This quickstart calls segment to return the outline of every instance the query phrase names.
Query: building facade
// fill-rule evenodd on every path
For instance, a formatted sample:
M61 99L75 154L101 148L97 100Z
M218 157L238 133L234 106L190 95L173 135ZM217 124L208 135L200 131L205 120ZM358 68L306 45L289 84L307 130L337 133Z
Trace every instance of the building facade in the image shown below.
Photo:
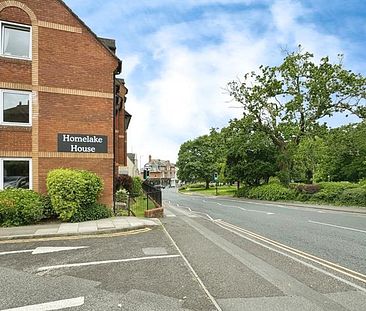
M121 61L116 57L114 41L99 38L60 0L37 1L33 0L0 0L0 189L8 187L18 187L29 188L42 193L46 193L46 178L49 171L55 168L75 168L93 171L104 180L104 190L101 201L109 206L113 205L114 176L118 174L118 166L127 165L126 145L127 139L126 132L130 117L125 110L125 105L127 90L123 81L115 78L121 71Z
M149 155L149 162L144 165L144 170L148 172L148 178L150 183L154 185L161 185L165 187L175 187L176 181L176 166L168 160L152 159L152 155Z

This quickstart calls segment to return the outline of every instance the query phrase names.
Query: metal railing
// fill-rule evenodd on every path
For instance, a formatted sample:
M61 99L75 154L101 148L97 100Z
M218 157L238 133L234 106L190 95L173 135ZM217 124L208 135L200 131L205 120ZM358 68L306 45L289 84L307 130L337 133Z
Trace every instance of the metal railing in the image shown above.
M150 184L147 180L145 180L142 185L143 190L144 192L150 200L151 200L157 205L160 207L162 206L162 194L161 189L159 189ZM148 210L148 207L147 208Z

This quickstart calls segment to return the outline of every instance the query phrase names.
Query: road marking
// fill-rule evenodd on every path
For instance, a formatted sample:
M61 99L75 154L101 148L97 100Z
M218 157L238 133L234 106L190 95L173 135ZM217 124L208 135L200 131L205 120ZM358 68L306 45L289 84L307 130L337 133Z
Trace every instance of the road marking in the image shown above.
M56 252L79 249L88 248L88 246L82 246L78 247L39 247L35 249L27 250L12 251L6 252L1 252L0 255L5 255L23 253L31 253L34 255L38 254L42 254Z
M207 295L218 311L222 311L221 307L219 305L215 299L208 290L200 278L191 265L178 246L174 240L163 225L163 229L165 232L165 233L171 241L175 247L186 264L191 272L198 282Z
M240 207L237 207L240 209L244 211L254 212L267 214L268 215L273 215L276 213L262 211L256 210L251 210Z
M160 259L175 258L181 256L179 255L167 255L165 256L153 256L134 258L115 260L100 261L90 262L79 263L69 264L50 266L41 267L36 270L39 271L43 271L59 269L65 268L76 267L89 266L116 263L132 262L139 261L156 259Z
M9 244L30 243L46 241L56 241L75 240L88 239L107 238L123 236L134 235L148 232L152 230L151 228L145 228L141 229L138 229L129 231L110 233L93 234L89 234L73 236L69 236L49 237L45 238L19 239L15 239L0 241L0 244Z
M242 228L223 221L216 221L215 223L222 228L264 247L271 250L281 254L314 269L332 277L338 280L364 292L366 292L366 289L342 278L315 266L311 264L305 262L287 253L289 253L316 263L323 266L364 283L366 283L366 276L360 273L336 264L313 255L304 252L288 246L255 233ZM264 244L258 241L264 242L270 245ZM246 236L239 233L241 233L245 234L249 236ZM276 247L274 248L268 245Z
M84 297L78 297L76 298L68 299L56 301L45 303L20 307L8 309L0 310L3 311L45 311L58 310L67 308L76 307L80 306L84 304Z
M323 223L315 221L309 220L308 222L321 225L327 226L334 227L347 230L359 232L364 233L366 233L366 231L358 229L347 227L335 225L331 224Z

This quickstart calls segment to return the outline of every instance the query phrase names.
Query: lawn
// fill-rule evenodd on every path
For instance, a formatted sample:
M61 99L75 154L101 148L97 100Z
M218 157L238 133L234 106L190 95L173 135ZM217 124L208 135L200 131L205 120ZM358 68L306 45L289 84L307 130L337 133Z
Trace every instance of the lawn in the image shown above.
M189 186L185 189L180 191L184 193L191 193L208 195L212 195L212 196L216 195L216 190L215 186L210 186L209 190L204 188L205 187L199 188L189 188ZM237 189L236 186L218 186L217 189L217 195L220 196L231 196L235 195Z

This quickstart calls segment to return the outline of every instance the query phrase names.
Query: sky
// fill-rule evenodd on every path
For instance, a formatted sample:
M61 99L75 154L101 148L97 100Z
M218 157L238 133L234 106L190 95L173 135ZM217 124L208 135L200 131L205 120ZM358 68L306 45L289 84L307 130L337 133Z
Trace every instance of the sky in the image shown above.
M132 116L128 134L128 152L136 153L140 166L146 163L149 155L156 159L176 161L180 145L186 141L208 133L210 128L223 128L231 119L241 117L243 110L230 97L226 90L228 82L239 79L246 73L257 69L261 65L280 65L287 52L295 51L300 43L304 50L315 54L315 60L328 55L333 62L338 61L337 54L344 54L344 66L352 71L366 75L366 0L138 0L63 0L98 36L116 39L118 57L123 61L123 71L120 77L124 79L129 90L126 109ZM334 118L329 124L334 127L346 122L341 118Z

